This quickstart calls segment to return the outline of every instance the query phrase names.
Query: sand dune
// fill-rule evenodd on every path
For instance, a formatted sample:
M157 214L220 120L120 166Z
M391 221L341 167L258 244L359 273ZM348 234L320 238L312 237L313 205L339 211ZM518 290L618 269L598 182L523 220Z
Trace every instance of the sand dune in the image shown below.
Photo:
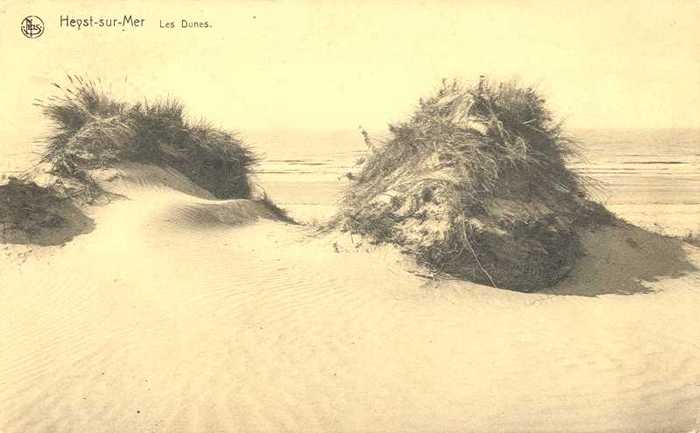
M579 262L570 279L545 293L524 294L456 281L436 281L420 277L420 270L393 248L362 245L344 234L313 238L305 228L276 221L253 201L215 201L172 171L134 166L102 175L102 186L126 198L89 210L96 228L62 247L3 246L0 258L0 343L0 432L190 432L307 431L690 432L700 428L700 327L692 327L700 310L700 250L628 226L586 237L588 255Z

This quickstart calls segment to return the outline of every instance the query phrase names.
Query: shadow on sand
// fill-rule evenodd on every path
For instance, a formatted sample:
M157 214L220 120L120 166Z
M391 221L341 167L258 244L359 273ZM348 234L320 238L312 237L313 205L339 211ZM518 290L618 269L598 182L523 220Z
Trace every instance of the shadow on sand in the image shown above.
M627 295L654 292L647 283L669 278L676 278L699 269L689 259L684 246L688 246L682 240L657 234L620 221L614 226L601 228L593 232L587 232L581 237L585 254L578 261L568 277L555 286L543 292L560 295L595 296L609 294Z

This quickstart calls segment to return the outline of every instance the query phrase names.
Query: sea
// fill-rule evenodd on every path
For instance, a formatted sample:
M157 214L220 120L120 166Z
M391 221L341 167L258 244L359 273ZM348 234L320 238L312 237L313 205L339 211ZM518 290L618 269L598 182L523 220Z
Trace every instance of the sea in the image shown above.
M664 234L685 236L690 233L700 234L700 129L579 129L568 131L578 142L579 155L567 161L570 168L592 180L591 196L621 217L633 223ZM259 132L251 136L262 159L257 169L257 181L270 197L281 205L297 211L302 219L321 220L332 215L349 181L345 174L357 170L357 162L368 150L359 130L311 132L310 131ZM372 137L378 142L387 137L377 134Z

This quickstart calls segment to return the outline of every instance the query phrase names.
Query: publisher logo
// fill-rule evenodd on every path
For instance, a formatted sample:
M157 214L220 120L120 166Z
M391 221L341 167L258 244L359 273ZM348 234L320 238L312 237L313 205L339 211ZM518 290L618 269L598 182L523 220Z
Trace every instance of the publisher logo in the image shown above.
M42 19L37 16L27 16L22 20L21 25L21 31L24 36L31 39L38 38L43 34L44 30L44 23Z

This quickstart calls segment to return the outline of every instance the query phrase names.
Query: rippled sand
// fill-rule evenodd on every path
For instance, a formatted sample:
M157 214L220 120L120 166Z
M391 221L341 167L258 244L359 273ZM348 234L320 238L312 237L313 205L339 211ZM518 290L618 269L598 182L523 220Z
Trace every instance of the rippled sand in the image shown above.
M640 232L611 232L587 239L588 254L569 281L547 293L525 294L454 281L434 281L420 276L420 270L391 248L368 247L342 234L315 238L305 228L267 220L232 227L202 217L202 213L232 212L232 205L137 181L124 199L93 210L97 229L59 248L0 247L0 433L97 432L371 431L576 432L688 432L700 429L700 277L700 249L672 244ZM626 259L630 254L649 258L647 263Z

